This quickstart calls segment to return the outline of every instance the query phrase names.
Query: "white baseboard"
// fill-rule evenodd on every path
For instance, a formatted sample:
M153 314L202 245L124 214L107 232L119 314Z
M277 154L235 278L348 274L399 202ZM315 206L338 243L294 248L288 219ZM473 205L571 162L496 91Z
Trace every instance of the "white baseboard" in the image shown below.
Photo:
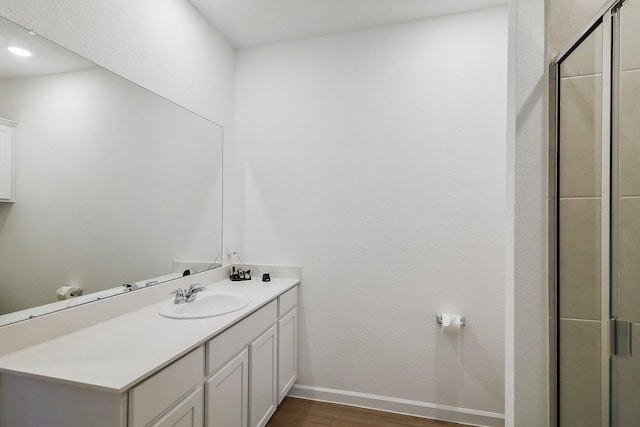
M498 427L504 427L504 414L476 410L403 399L376 395L295 384L289 392L287 396L347 405L389 412L453 422L477 426Z

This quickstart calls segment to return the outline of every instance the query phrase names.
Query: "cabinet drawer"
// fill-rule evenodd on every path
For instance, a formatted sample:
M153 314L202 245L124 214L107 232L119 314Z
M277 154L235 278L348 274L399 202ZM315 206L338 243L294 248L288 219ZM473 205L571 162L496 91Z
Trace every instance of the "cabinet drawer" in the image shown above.
M278 316L279 318L288 313L291 309L297 305L297 286L296 286L282 294L278 299L279 304L278 309Z
M265 306L214 338L206 344L207 352L207 375L213 373L227 361L236 354L277 321L277 301L274 300Z
M202 382L204 362L204 347L200 347L162 370L129 391L129 425L133 427L146 425L164 412L197 385Z

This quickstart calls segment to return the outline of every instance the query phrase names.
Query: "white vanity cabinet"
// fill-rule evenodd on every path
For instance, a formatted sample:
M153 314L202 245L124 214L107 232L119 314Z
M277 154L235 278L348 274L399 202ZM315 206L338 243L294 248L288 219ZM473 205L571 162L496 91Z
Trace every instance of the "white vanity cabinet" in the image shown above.
M117 388L99 387L96 382L72 383L25 376L4 371L0 377L0 427L27 427L36 426L59 427L199 427L264 427L296 379L297 361L297 285L280 295L276 294L262 306L241 320L218 333L188 353L139 382ZM116 364L110 365L104 361L90 365L96 369L94 378L108 377L111 369L127 369L124 365ZM124 357L117 363L137 363L136 358L144 358L146 353L141 352L135 357ZM194 322L188 327L197 327ZM202 339L192 344L202 343Z
M253 314L209 341L206 345L207 351L207 373L209 377L206 382L207 406L206 411L206 427L264 427L297 378L297 285Z
M279 315L277 337L278 335L278 404L282 401L297 379L297 286L289 290L279 297Z
M5 119L0 118L0 202L14 202L14 196L13 191L14 187L14 144L16 123Z

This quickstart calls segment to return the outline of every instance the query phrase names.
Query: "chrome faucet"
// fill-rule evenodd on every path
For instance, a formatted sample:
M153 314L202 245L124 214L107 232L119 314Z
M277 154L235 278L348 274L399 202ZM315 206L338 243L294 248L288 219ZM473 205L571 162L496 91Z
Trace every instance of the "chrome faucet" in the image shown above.
M175 294L174 304L178 304L187 303L194 301L197 293L205 290L205 288L196 284L191 284L186 291L181 288L176 289L175 291L171 292L171 294Z
M198 284L194 284L190 285L188 289L185 293L186 303L191 302L196 299L196 294L205 290L205 288L201 286L199 286L199 282Z

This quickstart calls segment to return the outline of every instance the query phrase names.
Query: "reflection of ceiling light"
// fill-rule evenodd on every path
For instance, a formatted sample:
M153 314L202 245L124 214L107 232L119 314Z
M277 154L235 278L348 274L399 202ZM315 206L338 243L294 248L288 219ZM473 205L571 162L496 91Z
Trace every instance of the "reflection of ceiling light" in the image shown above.
M24 49L17 47L9 47L8 50L12 53L18 56L27 57L31 56L32 55L31 52L28 51Z

